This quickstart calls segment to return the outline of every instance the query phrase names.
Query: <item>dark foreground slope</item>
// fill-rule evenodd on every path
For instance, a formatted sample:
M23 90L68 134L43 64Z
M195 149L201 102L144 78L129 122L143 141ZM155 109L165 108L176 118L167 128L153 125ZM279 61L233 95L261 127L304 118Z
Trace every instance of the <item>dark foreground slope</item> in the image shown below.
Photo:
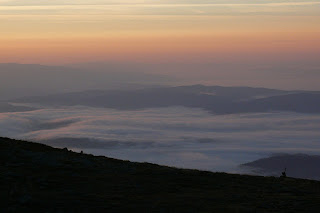
M178 169L143 163L135 163L71 152L66 150L56 149L39 144L0 138L0 212L26 212L31 210L35 212L117 212L121 211L150 212L266 212L317 212L320 207L320 182L298 179L285 179L265 177L246 176Z

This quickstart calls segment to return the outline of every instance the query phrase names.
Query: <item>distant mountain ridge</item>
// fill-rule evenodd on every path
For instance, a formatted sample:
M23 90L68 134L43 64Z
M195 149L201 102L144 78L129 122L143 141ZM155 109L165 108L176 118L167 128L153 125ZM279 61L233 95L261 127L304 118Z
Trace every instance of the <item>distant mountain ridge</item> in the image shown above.
M240 87L228 87L214 86L193 85L189 86L168 87L154 88L150 88L131 90L111 90L103 91L99 90L60 94L45 96L23 98L15 100L17 102L23 102L47 104L59 106L65 106L82 105L96 107L102 107L127 110L161 107L179 106L199 108L218 114L248 113L253 112L261 112L288 111L302 113L320 113L320 92L312 91L288 91L262 88Z
M19 112L28 111L35 110L35 108L28 107L22 106L15 106L11 104L4 102L0 102L0 113L9 112Z
M0 100L4 100L36 95L46 95L60 93L81 91L97 89L101 90L118 89L133 89L158 86L172 82L174 78L163 75L150 74L137 71L133 71L113 70L108 68L95 70L60 66L53 66L33 64L17 64L13 63L3 64L0 63Z
M257 173L269 175L278 175L286 169L287 175L291 177L300 178L320 180L320 156L318 155L294 154L284 154L280 155L277 155L266 158L260 159L249 163L243 164L243 166L250 167L258 171Z

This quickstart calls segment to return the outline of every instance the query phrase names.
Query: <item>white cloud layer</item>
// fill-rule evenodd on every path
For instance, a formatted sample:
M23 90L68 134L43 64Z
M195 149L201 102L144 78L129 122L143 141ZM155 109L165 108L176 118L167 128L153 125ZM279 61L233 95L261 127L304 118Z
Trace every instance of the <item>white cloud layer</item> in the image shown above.
M135 161L146 161L166 165L215 171L240 172L236 169L237 165L276 153L299 153L320 154L320 148L320 115L309 115L290 113L239 114L235 115L212 115L200 109L191 109L176 107L135 111L121 111L106 109L100 109L84 107L71 107L55 109L43 109L29 112L7 113L0 113L0 136L37 141L40 141L62 147L67 147L91 153Z

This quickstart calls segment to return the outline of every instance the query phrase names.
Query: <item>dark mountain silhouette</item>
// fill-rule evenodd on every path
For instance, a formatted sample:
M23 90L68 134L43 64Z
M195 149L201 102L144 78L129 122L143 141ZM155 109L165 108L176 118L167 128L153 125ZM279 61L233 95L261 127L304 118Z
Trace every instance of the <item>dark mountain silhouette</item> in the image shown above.
M18 141L6 138L0 138L0 212L127 212L131 211L138 212L195 212L317 212L320 207L320 182L316 181L288 178L260 177L256 176L238 175L172 168L146 163L135 163L73 152L66 149L57 149L44 145L22 141Z
M294 155L287 154L279 155L257 160L249 163L244 164L244 166L254 168L258 173L263 173L267 175L274 175L278 176L282 173L286 167L287 169L286 174L290 177L310 179L320 180L320 156L314 156L302 154L292 154Z
M69 93L45 96L24 98L16 100L18 102L30 102L54 105L63 105L67 106L78 105L83 105L97 107L102 107L118 109L139 109L157 107L179 106L201 108L217 114L247 113L254 112L287 111L303 113L320 113L320 92L315 92L287 91L261 88L239 87L226 87L212 86L195 85L191 86L170 87L154 88L148 88L136 90L88 91L84 92Z

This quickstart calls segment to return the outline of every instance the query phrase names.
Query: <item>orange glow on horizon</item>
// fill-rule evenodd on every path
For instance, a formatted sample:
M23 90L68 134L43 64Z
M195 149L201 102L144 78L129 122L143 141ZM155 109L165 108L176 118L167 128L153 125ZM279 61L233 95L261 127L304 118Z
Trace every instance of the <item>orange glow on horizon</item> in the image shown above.
M138 0L127 1L123 0L116 1L112 0L71 0L66 3L62 1L52 2L48 1L42 2L31 0L25 3L11 0L0 0L0 63L8 62L29 63L73 63L93 61L137 61L142 62L155 61L176 61L183 60L194 61L227 60L240 60L244 57L271 57L278 58L318 57L320 49L320 24L319 1L304 1L280 2L273 0L266 2L255 0L249 1L243 0L239 1L227 0L223 2L216 0L207 0L205 4L194 0L182 0L176 1L160 0L156 2L149 2Z
M202 61L210 60L217 58L231 57L235 60L245 55L252 55L254 58L257 54L268 56L276 55L282 57L293 55L299 55L307 53L314 54L319 54L320 50L320 33L308 35L300 34L295 35L282 33L273 35L260 34L250 35L215 35L163 36L150 35L114 37L115 36L105 37L67 38L7 39L0 38L1 45L0 61L5 62L24 62L61 63L104 60L105 61L139 61L143 60L150 62L160 60L168 60L170 61L187 59L192 61L192 55L195 61Z

